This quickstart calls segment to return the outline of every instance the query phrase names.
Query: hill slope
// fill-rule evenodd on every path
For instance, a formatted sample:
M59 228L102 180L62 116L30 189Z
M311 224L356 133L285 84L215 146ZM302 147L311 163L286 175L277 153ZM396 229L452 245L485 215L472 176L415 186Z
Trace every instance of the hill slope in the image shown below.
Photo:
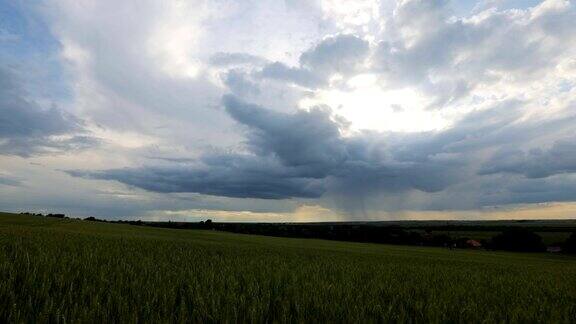
M572 322L576 317L576 258L543 254L522 254L469 251L454 251L438 248L423 248L253 236L209 231L164 229L9 214L0 215L0 322L14 322L48 320L67 322L121 321L126 322L208 321L249 322L278 321L350 322L367 321L458 321L462 322L531 321Z

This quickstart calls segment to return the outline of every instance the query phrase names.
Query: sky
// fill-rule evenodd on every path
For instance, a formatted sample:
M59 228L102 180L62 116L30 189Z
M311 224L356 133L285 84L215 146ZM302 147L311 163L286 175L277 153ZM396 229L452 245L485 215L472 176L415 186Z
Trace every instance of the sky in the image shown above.
M18 1L0 1L0 210L64 213L73 217L93 216L106 219L253 221L318 221L355 220L576 218L576 2L564 0L365 0L349 1L325 0L212 0L208 1L86 0Z

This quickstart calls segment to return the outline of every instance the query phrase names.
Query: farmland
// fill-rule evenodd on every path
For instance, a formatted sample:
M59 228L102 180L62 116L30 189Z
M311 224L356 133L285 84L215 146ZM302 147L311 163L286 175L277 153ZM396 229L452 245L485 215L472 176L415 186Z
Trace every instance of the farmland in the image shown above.
M441 248L402 246L257 236L202 230L180 230L9 214L0 214L0 322L112 322L361 322L549 322L568 323L576 320L576 258L564 255L455 250Z

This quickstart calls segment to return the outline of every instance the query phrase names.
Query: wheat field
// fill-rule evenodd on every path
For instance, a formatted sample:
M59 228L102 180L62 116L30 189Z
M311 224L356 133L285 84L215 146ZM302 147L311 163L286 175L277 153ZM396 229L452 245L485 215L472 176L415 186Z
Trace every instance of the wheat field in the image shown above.
M510 322L537 322L572 323L576 321L576 258L562 255L509 253L353 243L304 239L292 239L244 235L210 231L165 229L9 214L0 214L0 322L108 323L229 322L404 322L456 322L479 323Z

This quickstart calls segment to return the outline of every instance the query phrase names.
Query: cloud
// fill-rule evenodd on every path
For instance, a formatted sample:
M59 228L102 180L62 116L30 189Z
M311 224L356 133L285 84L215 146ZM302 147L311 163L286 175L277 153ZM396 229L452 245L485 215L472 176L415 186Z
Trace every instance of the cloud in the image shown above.
M255 83L248 78L246 74L238 70L232 69L227 71L223 76L223 80L226 86L234 93L246 95L252 94L255 95L259 95L261 92L259 85Z
M358 71L369 52L369 46L368 42L354 35L341 34L336 36L326 38L321 42L301 55L299 61L302 66L322 75L328 76L335 73L347 74Z
M572 173L576 173L576 139L570 138L557 141L548 149L535 148L526 152L518 149L504 150L500 151L493 156L491 160L486 162L479 173L484 174L509 173L516 174L521 174L529 178L543 178L559 174Z
M81 171L69 171L70 175L97 179L116 180L140 188L157 192L192 192L217 196L268 199L307 198L318 198L324 193L325 189L321 179L326 177L329 169L335 167L344 157L343 147L340 140L339 125L333 122L328 111L319 108L308 112L289 114L271 111L255 105L245 103L228 95L224 100L224 105L230 116L247 127L248 134L247 153L220 155L206 155L199 161L200 165L171 165L167 167L153 167L107 170L97 172ZM299 127L302 132L294 132Z
M313 179L302 176L277 164L277 162L250 156L234 155L204 156L202 166L190 166L150 167L107 170L98 172L76 171L68 171L69 175L95 179L114 180L136 187L151 191L165 193L191 192L209 195L238 198L283 199L295 197L302 198L317 198L322 194L324 189Z
M384 39L378 44L374 57L374 69L381 71L386 87L417 86L425 92L438 97L433 106L439 107L464 97L473 89L482 84L491 84L504 80L509 83L522 83L540 78L552 72L554 67L562 61L567 53L573 53L576 48L576 35L571 32L569 21L576 19L576 11L573 4L568 1L554 0L545 1L535 8L504 10L489 9L468 17L454 17L449 1L408 0L400 2L386 20Z
M245 53L235 53L219 52L212 55L209 60L210 64L220 67L224 67L242 65L261 65L267 62L267 60L257 56Z
M299 61L300 67L291 67L279 62L275 62L268 65L263 68L260 75L264 78L274 79L289 82L313 89L327 85L330 77L337 73L347 75L360 71L363 63L369 53L369 46L368 42L354 35L341 34L332 37L328 37L300 55Z
M444 150L445 146L434 142L443 142L442 137L451 138L444 133L410 136L406 136L404 143L389 143L387 135L375 132L362 132L349 136L342 135L347 126L326 107L318 107L290 114L276 112L254 105L243 102L233 97L225 97L224 104L228 112L234 119L247 127L247 147L257 156L271 156L277 158L285 167L297 169L298 174L325 180L332 189L346 192L350 194L369 194L373 192L400 191L415 189L430 192L439 191L455 181L466 161L456 153ZM420 145L433 147L435 143L436 148L429 152L419 150ZM419 143L418 138L429 138L423 143Z
M32 101L25 98L25 89L18 79L15 71L2 67L0 70L0 105L2 119L2 123L0 129L0 136L5 137L57 135L69 132L79 128L79 121L71 116L67 116L54 107L44 110Z
M314 72L307 69L297 68L293 68L279 62L275 62L264 67L260 74L261 77L266 78L283 81L296 84L302 86L313 89L320 87L326 84L326 80L320 76L315 74Z
M329 188L351 194L368 193L372 191L402 191L414 189L430 192L441 190L454 181L454 170L463 164L455 156L436 154L414 158L406 156L400 159L390 154L381 135L369 133L347 138L342 135L341 130L346 127L326 108L316 108L291 114L272 111L256 105L246 103L232 96L226 96L223 102L227 112L238 122L246 126L246 147L249 151L244 154L212 155L204 156L201 161L202 167L175 165L162 168L157 167L105 170L96 172L70 171L71 175L98 179L115 180L144 189L159 192L192 192L230 197L243 197L273 199L298 198L318 198Z
M49 3L44 9L55 35L61 42L62 60L71 76L70 85L79 109L85 118L111 131L139 133L144 136L158 137L173 145L180 140L191 143L208 138L221 139L226 136L208 135L212 127L226 125L226 120L213 106L221 97L221 90L208 78L206 60L200 60L201 50L199 42L204 39L205 29L201 27L203 21L210 18L212 14L211 7L184 2L160 4L151 2L139 3L125 2L119 5L113 1L101 1L91 4L88 8L73 2L62 0ZM157 131L157 125L172 125L161 132ZM194 126L194 134L186 131Z
M6 175L0 174L0 185L6 186L17 187L21 186L22 184L22 182L17 178Z
M309 174L314 177L322 177L326 171L342 162L345 157L345 151L340 133L340 125L332 119L331 111L319 107L306 111L301 111L291 114L275 112L256 105L245 103L232 96L225 96L223 102L229 115L240 123L248 127L248 145L251 151L260 156L272 155L280 160L285 165L289 167L302 168L302 172Z
M0 154L6 154L24 156L30 156L35 154L60 152L90 147L96 144L96 140L84 134L84 126L81 120L60 110L55 106L45 109L28 97L26 91L17 74L21 72L3 67L0 70Z

